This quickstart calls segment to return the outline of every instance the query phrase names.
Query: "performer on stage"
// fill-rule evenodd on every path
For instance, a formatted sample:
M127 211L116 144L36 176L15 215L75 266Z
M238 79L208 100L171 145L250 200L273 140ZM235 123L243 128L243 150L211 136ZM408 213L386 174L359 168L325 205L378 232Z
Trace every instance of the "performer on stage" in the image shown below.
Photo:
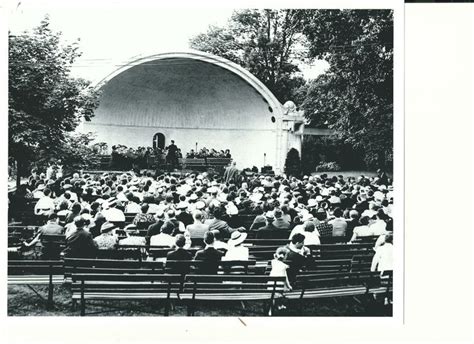
M175 140L171 140L171 144L167 147L167 154L166 159L168 164L169 164L172 171L176 168L178 167L178 148L175 144Z

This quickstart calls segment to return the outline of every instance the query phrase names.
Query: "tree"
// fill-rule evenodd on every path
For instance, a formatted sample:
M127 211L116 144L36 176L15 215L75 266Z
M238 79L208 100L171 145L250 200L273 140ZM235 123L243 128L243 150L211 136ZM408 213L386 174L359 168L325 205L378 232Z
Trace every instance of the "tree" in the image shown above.
M301 166L301 161L299 153L295 148L292 148L288 151L285 163L285 172L287 176L301 177L301 171L302 173Z
M247 9L234 12L227 25L223 27L210 26L207 32L196 36L189 41L192 48L220 56L240 65L249 71L268 87L281 103L293 98L295 91L305 82L297 65L304 57L303 51L301 50L304 38L301 33L303 16L307 15L306 11L289 9L283 10L255 10Z
M301 90L303 101L302 107L312 126L326 125L335 131L337 136L356 150L362 150L367 168L383 167L391 169L393 160L393 12L389 10L312 10L307 13L303 31L308 40L309 57L327 60L330 66L328 70Z
M70 77L70 68L76 58L80 56L78 49L78 42L66 45L61 45L61 33L55 33L51 31L48 16L30 34L26 32L20 35L9 34L9 156L16 161L18 170L17 177L17 185L19 185L21 176L26 174L33 163L62 158L61 154L79 148L68 145L85 144L87 140L79 139L72 134L82 119L92 117L94 109L98 106L99 93L89 86L87 81ZM86 158L80 154L77 159Z

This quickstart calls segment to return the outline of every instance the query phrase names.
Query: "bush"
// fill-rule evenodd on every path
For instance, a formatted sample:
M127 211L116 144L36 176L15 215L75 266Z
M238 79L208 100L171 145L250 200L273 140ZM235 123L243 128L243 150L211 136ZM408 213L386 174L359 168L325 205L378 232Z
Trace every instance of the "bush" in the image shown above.
M316 166L316 172L332 172L341 171L341 167L338 163L334 162L322 162Z

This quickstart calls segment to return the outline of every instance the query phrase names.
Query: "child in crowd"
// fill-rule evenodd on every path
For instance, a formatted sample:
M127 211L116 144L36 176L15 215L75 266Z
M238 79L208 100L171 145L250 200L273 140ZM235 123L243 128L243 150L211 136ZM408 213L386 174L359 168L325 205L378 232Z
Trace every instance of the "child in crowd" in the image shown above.
M289 282L287 274L287 270L289 266L283 262L284 259L288 251L287 247L279 247L274 255L274 259L271 262L271 269L270 276L281 277L285 277L285 282L284 291L291 291L292 288ZM278 310L282 310L286 309L286 305L280 304L277 308ZM268 314L271 315L271 308ZM274 306L276 300L273 300Z

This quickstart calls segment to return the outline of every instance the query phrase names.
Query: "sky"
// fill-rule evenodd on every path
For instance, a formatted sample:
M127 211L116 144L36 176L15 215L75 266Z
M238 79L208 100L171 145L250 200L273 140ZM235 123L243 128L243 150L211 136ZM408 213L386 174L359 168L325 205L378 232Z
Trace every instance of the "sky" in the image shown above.
M211 8L207 7L191 8L179 8L151 7L142 3L137 4L130 2L126 3L119 1L102 2L101 5L84 2L63 3L40 0L9 1L8 28L14 35L35 28L48 13L52 29L63 33L63 40L70 42L80 39L80 49L83 53L73 66L71 72L73 76L81 77L94 82L102 79L117 66L137 55L145 55L160 52L183 50L189 49L189 38L206 31L209 25L215 25L220 26L225 24L233 12L233 8ZM325 61L316 61L309 65L301 65L300 67L305 77L311 79L322 73L328 66Z

